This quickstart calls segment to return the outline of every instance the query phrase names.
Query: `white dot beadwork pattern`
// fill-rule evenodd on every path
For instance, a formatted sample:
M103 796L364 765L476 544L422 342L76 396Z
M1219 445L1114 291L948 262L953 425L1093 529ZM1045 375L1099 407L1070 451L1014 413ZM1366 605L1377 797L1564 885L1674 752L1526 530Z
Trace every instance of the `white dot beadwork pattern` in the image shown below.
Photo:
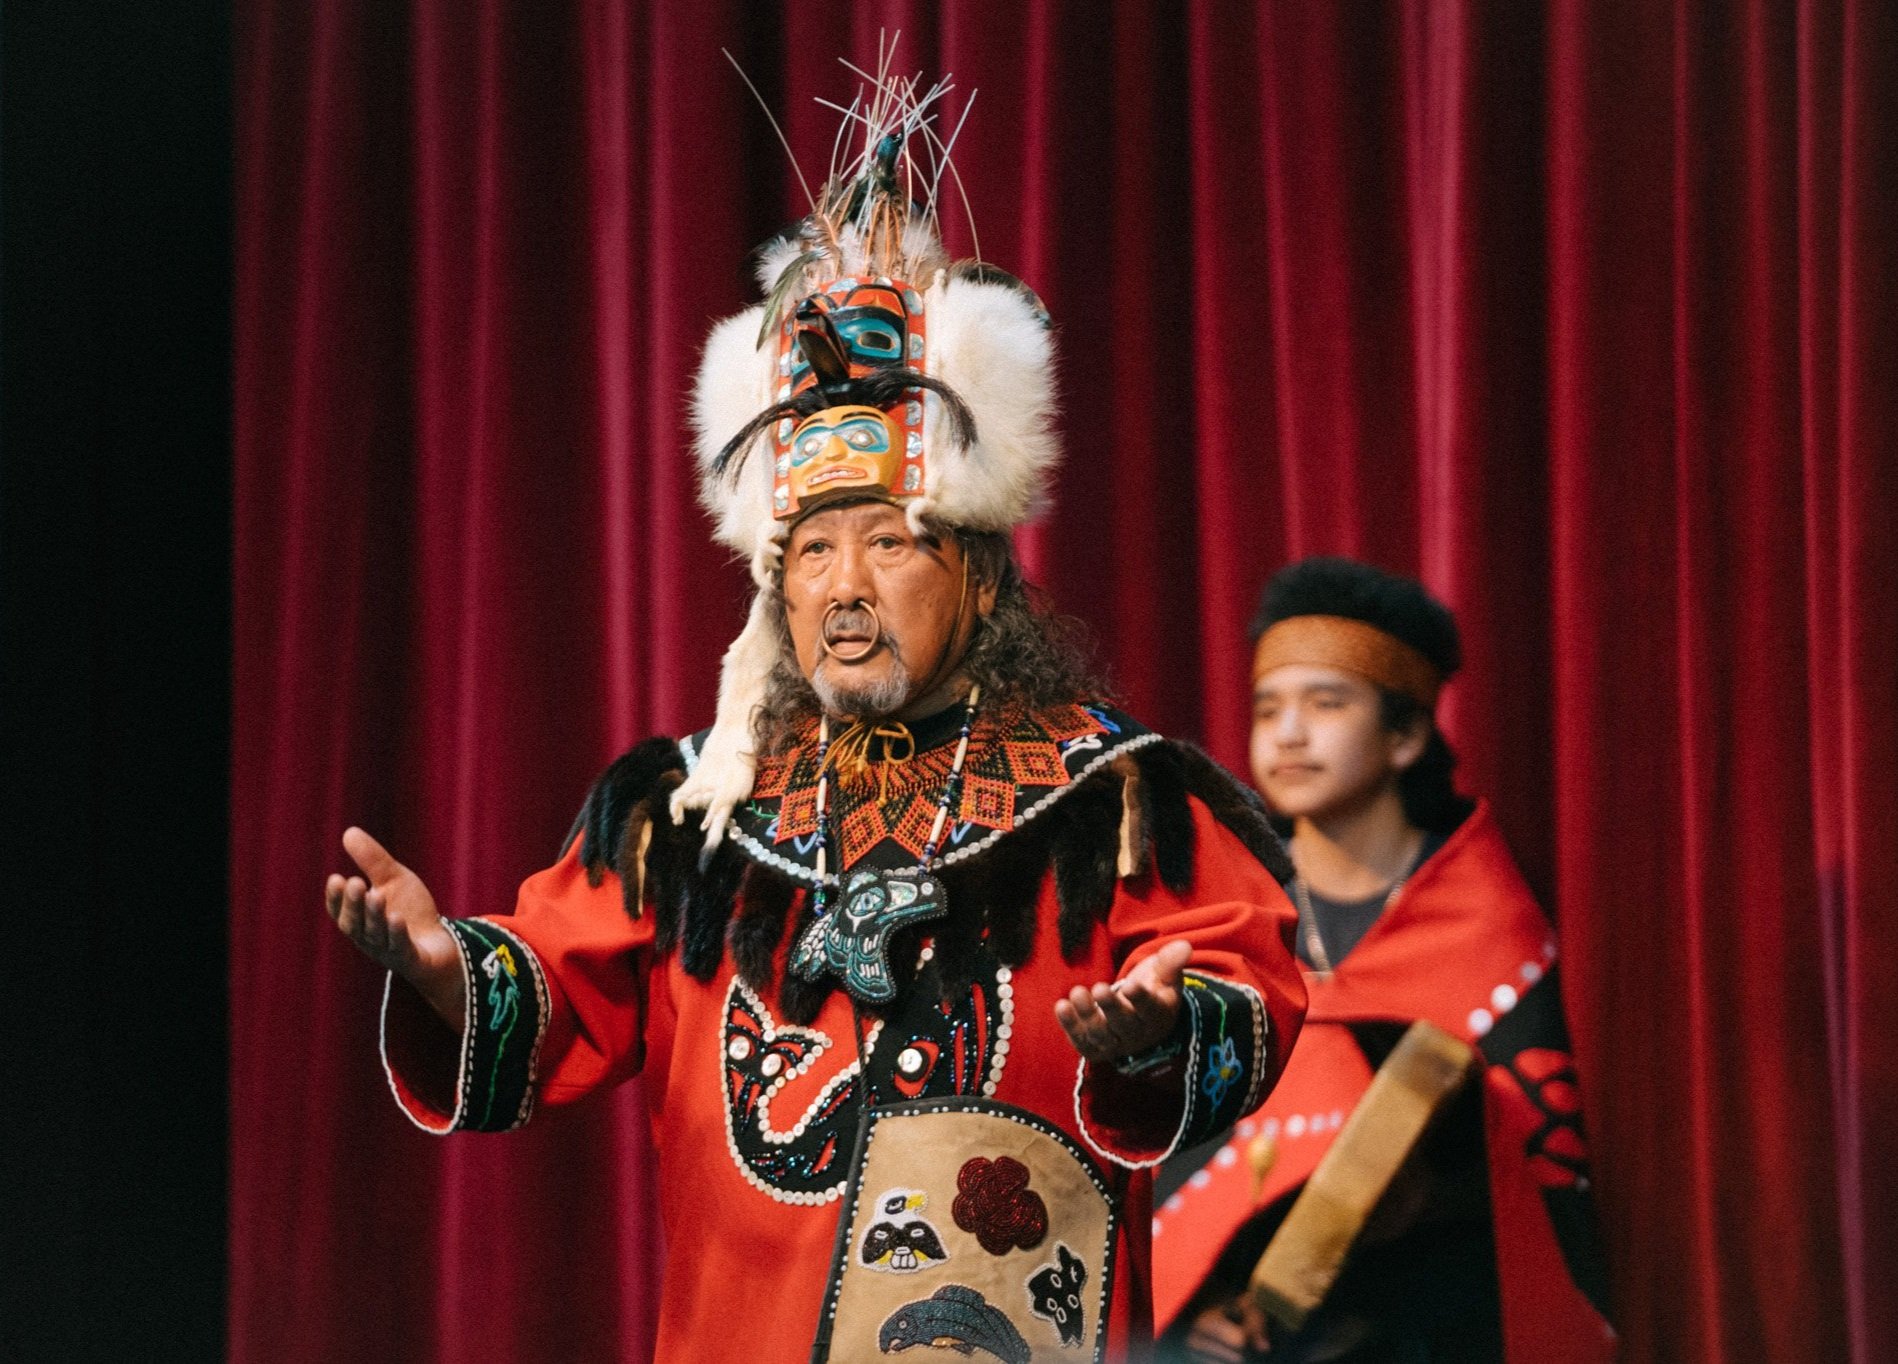
M985 1097L994 1098L1006 1063L1009 1040L1012 1035L1013 1003L1012 970L1006 965L998 967L996 972L997 994L1000 1011L1000 1020L996 1032L996 1040L989 1074L983 1083L982 1092Z
M727 1016L732 996L741 996L760 1024L767 1042L780 1035L795 1036L807 1042L810 1048L802 1062L784 1069L781 1057L774 1055L765 1059L779 1061L780 1071L761 1092L756 1112L756 1126L763 1141L782 1146L798 1139L808 1128L809 1117L828 1101L839 1087L854 1082L860 1064L853 1060L826 1085L792 1129L777 1132L771 1128L769 1110L772 1097L793 1079L807 1071L834 1044L828 1036L813 1029L780 1028L759 997L735 977L727 996ZM839 1200L846 1190L847 1176L822 1191L795 1192L778 1189L765 1181L748 1165L738 1144L732 1107L728 1100L722 1066L718 1078L728 1152L737 1170L748 1183L777 1202L798 1205L817 1205ZM753 1051L749 1038L734 1038L727 1050L734 1060L745 1060Z
M806 1109L804 1114L791 1128L780 1131L770 1129L770 1108L772 1100L785 1084L810 1070L822 1054L830 1048L831 1044L827 1039L814 1044L809 1054L796 1066L779 1074L761 1094L758 1106L758 1123L761 1139L774 1144L788 1144L807 1131L809 1119L841 1084L855 1075L855 1061L823 1088L819 1095ZM773 1055L761 1063L760 1070L766 1070L769 1062L778 1061L782 1070L782 1059Z

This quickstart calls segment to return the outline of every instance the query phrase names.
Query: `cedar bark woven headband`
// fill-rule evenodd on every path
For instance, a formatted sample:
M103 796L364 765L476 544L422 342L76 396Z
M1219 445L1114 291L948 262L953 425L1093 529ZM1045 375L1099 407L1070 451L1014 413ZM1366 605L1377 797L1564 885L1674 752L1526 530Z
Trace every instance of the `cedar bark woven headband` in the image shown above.
M1256 647L1252 675L1255 682L1280 665L1299 664L1333 667L1356 673L1382 688L1413 698L1427 709L1433 709L1444 682L1440 673L1423 654L1380 628L1352 618L1327 615L1300 615L1278 621L1261 636Z

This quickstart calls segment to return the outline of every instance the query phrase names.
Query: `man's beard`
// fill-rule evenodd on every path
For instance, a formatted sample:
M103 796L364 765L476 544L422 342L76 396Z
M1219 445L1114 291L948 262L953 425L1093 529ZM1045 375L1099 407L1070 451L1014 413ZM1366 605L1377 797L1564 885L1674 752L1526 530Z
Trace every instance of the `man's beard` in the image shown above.
M880 644L891 652L890 666L880 681L851 685L849 668L827 656L821 658L810 679L810 684L824 710L831 715L848 720L872 720L884 718L899 711L909 698L912 680L895 640L885 631ZM834 680L830 675L833 669L842 675Z

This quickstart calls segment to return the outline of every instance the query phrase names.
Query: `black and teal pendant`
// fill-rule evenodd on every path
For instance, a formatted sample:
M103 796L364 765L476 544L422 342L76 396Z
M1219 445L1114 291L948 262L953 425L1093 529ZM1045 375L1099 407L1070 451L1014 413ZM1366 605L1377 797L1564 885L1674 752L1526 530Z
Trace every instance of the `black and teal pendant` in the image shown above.
M947 894L940 881L922 870L882 871L860 868L847 876L837 907L813 922L802 936L789 966L801 978L814 983L827 973L836 976L849 994L860 1002L878 1004L892 1000L896 993L888 956L890 938L902 927L943 917L947 912Z

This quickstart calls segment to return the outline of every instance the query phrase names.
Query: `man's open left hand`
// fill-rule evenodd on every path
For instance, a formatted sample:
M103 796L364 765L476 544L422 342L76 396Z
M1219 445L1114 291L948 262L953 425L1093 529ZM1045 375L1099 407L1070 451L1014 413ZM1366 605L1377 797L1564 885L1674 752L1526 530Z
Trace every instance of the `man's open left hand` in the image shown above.
M1182 1005L1182 976L1194 949L1186 940L1173 940L1140 961L1125 977L1115 983L1097 983L1090 987L1077 986L1055 1004L1055 1015L1077 1051L1089 1061L1109 1063L1146 1052L1166 1040L1173 1033Z

